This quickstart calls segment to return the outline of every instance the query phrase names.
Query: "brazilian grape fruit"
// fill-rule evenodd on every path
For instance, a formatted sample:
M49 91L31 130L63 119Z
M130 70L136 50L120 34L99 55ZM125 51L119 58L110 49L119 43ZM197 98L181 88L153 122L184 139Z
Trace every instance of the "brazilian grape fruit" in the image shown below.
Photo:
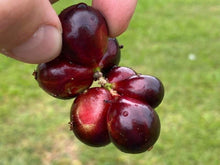
M108 73L106 77L106 79L107 79L109 83L114 83L127 79L132 76L135 75L136 75L136 73L133 69L126 67L118 66L116 66L112 68Z
M122 46L120 46L116 38L109 38L108 41L108 45L107 50L104 55L100 61L98 66L103 73L108 73L111 68L118 65L120 61L120 57L121 53L120 48L121 50Z
M147 75L136 75L129 77L129 78L122 81L119 81L113 84L113 89L114 89L120 94L128 96L134 98L138 99L147 103L154 108L155 108L161 103L164 96L164 89L163 85L159 79L153 76Z
M89 68L72 63L62 58L58 58L46 63L42 63L37 66L37 68L34 73L36 79L40 87L49 94L57 98L63 99L67 99L75 97L78 94L82 92L86 89L90 87L93 81L93 71Z
M106 115L111 105L107 102L112 99L112 97L108 90L98 87L94 87L96 88L91 88L89 89L84 93L78 96L75 100L72 106L71 110L70 121L71 128L78 139L88 145L97 147L106 145L110 143L110 141L107 128Z
M117 148L124 152L129 153L140 153L145 151L151 148L157 140L159 136L160 132L160 121L158 116L156 112L147 104L135 99L123 96L113 102L111 108L108 113L107 118L108 127L109 133L111 140Z
M59 16L62 25L63 31L63 46L67 53L63 54L72 61L79 64L89 66L96 66L102 58L107 49L108 43L108 30L107 25L105 19L99 11L83 3L80 3L69 7L61 12Z

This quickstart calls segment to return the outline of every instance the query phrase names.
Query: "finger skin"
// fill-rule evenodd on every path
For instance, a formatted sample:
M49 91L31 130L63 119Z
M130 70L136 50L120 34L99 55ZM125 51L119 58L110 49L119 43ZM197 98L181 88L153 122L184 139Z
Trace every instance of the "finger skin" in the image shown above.
M40 25L45 24L54 26L59 29L61 29L61 26L58 18L55 12L52 8L48 0L20 0L15 3L14 4L14 0L1 0L0 2L0 6L2 6L0 13L0 46L6 49L10 49L23 42L33 34L40 26ZM39 7L41 7L40 11Z
M93 0L92 5L94 7L100 11L104 16L105 17L109 28L110 36L112 37L116 37L123 33L127 28L135 10L137 4L137 0Z
M49 25L54 27L60 30L60 32L62 31L60 22L58 17L56 13L52 7L50 1L48 0L21 0L14 2L14 0L0 0L0 7L1 5L0 14L0 50L7 50L8 52L17 46L23 43L29 39L37 30L42 25Z

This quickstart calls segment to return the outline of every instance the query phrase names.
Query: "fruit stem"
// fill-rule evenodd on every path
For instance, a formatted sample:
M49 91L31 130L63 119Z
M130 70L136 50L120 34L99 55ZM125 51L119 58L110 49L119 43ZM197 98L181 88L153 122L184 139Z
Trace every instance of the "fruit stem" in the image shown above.
M120 96L117 92L118 91L114 90L111 88L112 89L108 89L111 94L111 95L115 97Z
M99 77L98 82L98 84L99 84L103 87L107 89L111 88L111 84L107 82L107 81L103 76Z
M118 95L117 91L114 90L111 83L108 82L103 75L101 71L96 71L93 76L96 82L97 80L98 82L98 84L102 86L101 87L105 88L105 89L109 90L110 93L114 96L119 96L119 93Z
M98 70L97 69L93 75L94 80L96 81L100 79L102 76L104 79L102 72Z

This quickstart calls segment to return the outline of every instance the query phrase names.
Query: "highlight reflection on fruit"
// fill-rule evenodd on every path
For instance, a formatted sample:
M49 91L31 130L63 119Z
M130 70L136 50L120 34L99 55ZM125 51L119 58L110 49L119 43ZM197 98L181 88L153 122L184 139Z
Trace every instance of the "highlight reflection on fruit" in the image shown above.
M83 143L95 147L102 147L107 145L112 142L120 151L128 153L141 153L151 149L154 145L159 137L160 133L160 119L155 109L161 103L164 96L164 87L162 83L158 78L149 75L139 74L133 69L128 67L118 66L121 59L121 46L116 38L109 38L106 21L99 11L84 3L80 3L71 6L63 10L59 16L63 29L63 46L60 55L55 59L46 63L39 64L33 74L37 82L42 89L50 95L60 99L68 99L75 98L71 107L69 125L75 136ZM96 86L92 85L94 81L97 81Z

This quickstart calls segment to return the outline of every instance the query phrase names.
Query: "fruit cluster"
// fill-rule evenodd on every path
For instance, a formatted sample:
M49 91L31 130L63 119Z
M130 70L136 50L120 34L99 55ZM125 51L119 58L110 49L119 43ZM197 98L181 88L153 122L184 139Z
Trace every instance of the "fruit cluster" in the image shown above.
M39 64L34 72L34 75L40 87L49 94L60 99L66 99L75 98L71 108L70 117L70 128L74 133L76 137L84 143L90 146L94 146L98 147L107 145L111 142L120 150L127 153L140 153L150 149L158 139L160 132L160 121L155 109L161 102L164 95L164 89L160 80L153 76L137 74L133 69L126 67L119 66L120 56L120 49L123 47L118 44L117 38L108 38L108 30L106 22L104 18L99 11L83 3L79 3L63 10L59 16L63 30L63 46L61 54L55 59L46 63ZM91 86L95 80L99 84L95 87Z

